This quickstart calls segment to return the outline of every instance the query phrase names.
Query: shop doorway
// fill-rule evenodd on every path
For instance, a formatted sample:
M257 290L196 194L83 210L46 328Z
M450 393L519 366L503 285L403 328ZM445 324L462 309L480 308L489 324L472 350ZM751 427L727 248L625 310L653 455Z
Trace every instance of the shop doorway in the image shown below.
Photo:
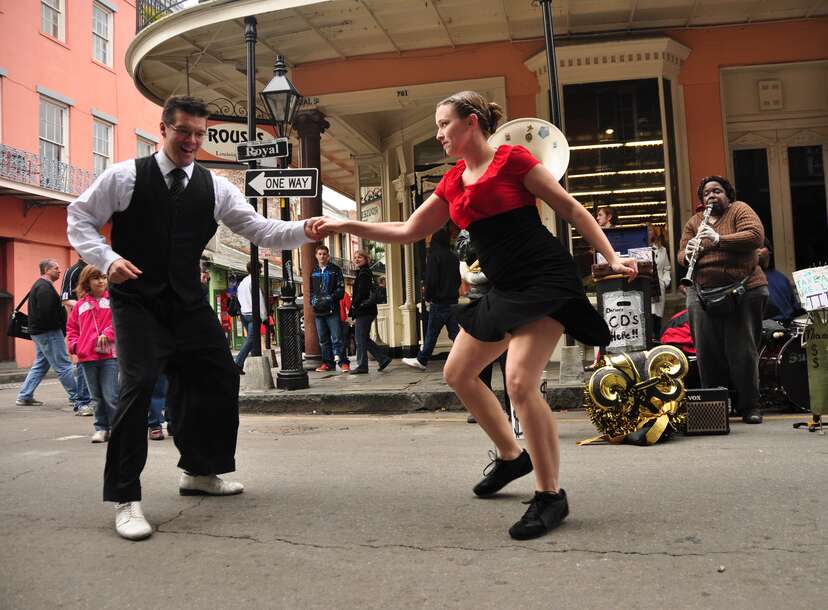
M828 207L826 200L825 160L828 152L828 136L812 130L762 130L743 135L731 147L733 174L738 197L751 205L763 221L766 236L773 245L777 269L789 274L796 270L828 263L828 241L825 236L828 225Z

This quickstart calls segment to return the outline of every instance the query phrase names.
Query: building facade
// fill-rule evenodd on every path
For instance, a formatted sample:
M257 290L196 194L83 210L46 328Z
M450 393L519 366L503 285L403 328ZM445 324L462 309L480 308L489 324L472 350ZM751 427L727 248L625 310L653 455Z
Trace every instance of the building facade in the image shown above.
M570 143L569 188L587 208L613 204L622 226L662 224L670 237L672 262L682 226L695 209L695 186L700 178L711 173L731 176L743 198L757 208L776 249L778 267L787 272L825 260L826 213L824 164L828 132L828 5L799 1L749 4L728 0L701 7L693 0L659 3L618 0L599 3L553 2L558 97L561 101L561 126ZM291 77L316 119L323 181L355 197L366 219L405 220L430 191L451 163L434 140L433 108L437 101L460 89L476 89L505 108L507 119L550 116L544 39L539 3L505 3L494 0L446 0L439 2L268 0L241 3L213 0L194 5L178 4L141 23L126 60L138 87L152 100L186 86L207 99L229 99L243 104L245 95L243 19L252 16L258 21L257 87L267 82L273 55L282 54L292 68ZM420 247L390 245L384 250L389 302L379 316L384 340L402 352L417 348ZM576 256L582 248L577 233L565 236ZM557 226L553 212L543 212L551 231ZM194 58L207 55L212 61L194 66Z
M64 270L77 259L66 239L66 205L93 182L95 175L115 162L155 152L159 139L160 107L139 94L123 64L124 52L135 34L135 2L124 0L33 0L4 3L0 23L0 327L0 362L12 362L21 367L30 365L35 354L31 341L7 339L5 328L12 307L25 296L38 274L38 261L54 257Z

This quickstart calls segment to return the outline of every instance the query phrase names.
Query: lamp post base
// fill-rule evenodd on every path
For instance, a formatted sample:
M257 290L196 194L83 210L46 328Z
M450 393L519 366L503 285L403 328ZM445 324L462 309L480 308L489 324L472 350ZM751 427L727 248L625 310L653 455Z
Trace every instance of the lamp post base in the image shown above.
M278 371L276 381L276 388L282 390L294 390L305 389L309 387L309 381L307 373L303 369L300 371Z
M277 372L276 383L276 388L286 390L294 390L308 388L309 384L308 376L302 365L302 346L300 342L298 308L292 295L283 297L283 303L278 309L278 318L281 353L281 369Z

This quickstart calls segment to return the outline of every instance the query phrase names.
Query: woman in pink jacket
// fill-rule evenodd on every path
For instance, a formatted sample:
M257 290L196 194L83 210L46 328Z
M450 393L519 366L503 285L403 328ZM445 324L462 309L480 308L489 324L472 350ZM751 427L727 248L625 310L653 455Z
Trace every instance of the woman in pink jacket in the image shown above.
M110 426L114 418L118 394L118 365L114 350L115 338L106 277L99 269L89 265L83 269L77 284L78 301L71 313L67 323L67 339L69 353L77 356L87 382L94 405L94 433L92 437L92 443L106 442L109 437Z

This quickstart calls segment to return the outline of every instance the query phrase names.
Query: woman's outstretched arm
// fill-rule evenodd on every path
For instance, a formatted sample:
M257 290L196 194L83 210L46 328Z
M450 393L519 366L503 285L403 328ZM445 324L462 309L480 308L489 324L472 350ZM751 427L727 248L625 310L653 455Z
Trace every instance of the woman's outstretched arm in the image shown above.
M411 243L422 239L440 229L449 220L448 205L443 199L432 194L405 222L387 222L369 223L352 220L338 220L326 217L316 222L315 228L325 234L336 233L349 233L367 239L384 243Z
M614 271L628 275L632 280L637 274L637 262L633 259L621 259L616 254L604 232L590 213L556 181L554 177L543 165L536 165L524 176L524 184L528 190L540 198L565 220L574 225L585 239L599 252L604 256Z

